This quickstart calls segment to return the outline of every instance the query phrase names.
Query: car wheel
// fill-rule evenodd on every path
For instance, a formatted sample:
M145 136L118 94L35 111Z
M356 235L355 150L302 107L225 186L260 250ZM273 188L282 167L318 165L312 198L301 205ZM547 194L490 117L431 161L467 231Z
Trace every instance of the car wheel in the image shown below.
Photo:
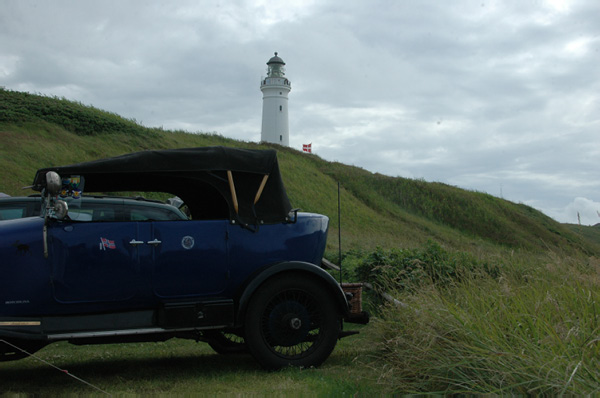
M204 336L210 347L218 353L224 355L248 353L248 350L244 338L238 334L220 331L210 331L208 332L204 332Z
M297 274L278 276L268 281L255 293L250 302L245 317L245 336L249 351L264 368L273 370L288 366L310 367L320 365L330 354L335 346L340 332L341 316L333 297L326 287L317 281Z

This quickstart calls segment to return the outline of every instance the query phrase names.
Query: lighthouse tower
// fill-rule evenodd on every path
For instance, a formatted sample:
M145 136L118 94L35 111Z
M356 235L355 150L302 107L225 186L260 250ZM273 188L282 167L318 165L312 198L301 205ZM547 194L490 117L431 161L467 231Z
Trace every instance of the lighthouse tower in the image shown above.
M260 88L263 94L261 141L266 142L289 146L288 94L291 90L291 83L285 76L285 62L279 57L277 51L273 57L268 62L267 77L262 79Z

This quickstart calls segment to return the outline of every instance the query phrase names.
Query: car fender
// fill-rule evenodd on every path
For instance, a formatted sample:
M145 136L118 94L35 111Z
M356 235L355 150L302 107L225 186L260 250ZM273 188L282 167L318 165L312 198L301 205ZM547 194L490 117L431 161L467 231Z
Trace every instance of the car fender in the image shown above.
M236 325L242 325L247 306L254 292L267 280L275 276L283 273L292 272L303 274L312 277L328 286L336 300L341 313L344 318L349 312L348 303L344 293L339 283L327 272L321 268L311 263L295 261L274 264L258 271L257 273L253 274L240 290L236 320Z

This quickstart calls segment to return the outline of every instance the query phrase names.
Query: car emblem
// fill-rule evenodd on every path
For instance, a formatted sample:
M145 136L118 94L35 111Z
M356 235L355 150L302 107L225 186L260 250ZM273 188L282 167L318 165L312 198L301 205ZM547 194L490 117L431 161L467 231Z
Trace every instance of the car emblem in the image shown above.
M193 248L195 242L193 237L189 236L186 236L182 238L181 244L183 248L188 250Z

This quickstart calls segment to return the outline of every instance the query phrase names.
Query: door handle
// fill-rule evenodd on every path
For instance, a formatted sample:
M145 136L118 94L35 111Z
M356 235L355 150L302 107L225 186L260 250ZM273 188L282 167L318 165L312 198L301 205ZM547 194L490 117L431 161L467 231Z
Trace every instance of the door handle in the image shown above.
M138 241L134 239L133 239L128 243L131 245L135 247L144 243L143 241Z
M155 239L151 241L146 242L148 243L146 244L153 245L155 247L156 247L163 242L159 241L161 240Z

